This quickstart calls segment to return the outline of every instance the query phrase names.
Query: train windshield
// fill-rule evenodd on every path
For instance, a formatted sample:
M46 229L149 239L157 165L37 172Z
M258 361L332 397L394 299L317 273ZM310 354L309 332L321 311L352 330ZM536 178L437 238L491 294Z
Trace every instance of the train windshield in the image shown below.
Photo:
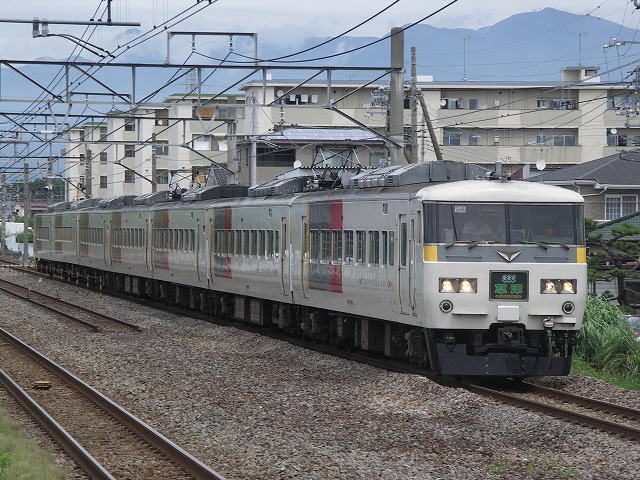
M519 243L557 244L562 245L584 245L584 225L582 205L558 204L481 204L477 203L441 204L425 204L425 238L428 243L481 242L506 244Z

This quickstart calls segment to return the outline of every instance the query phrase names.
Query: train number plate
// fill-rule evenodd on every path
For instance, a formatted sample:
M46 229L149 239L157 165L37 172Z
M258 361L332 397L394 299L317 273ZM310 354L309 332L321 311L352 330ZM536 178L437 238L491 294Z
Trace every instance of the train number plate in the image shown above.
M516 272L512 271L506 272L498 272L494 271L490 273L490 298L496 300L510 300L523 301L528 299L528 272Z

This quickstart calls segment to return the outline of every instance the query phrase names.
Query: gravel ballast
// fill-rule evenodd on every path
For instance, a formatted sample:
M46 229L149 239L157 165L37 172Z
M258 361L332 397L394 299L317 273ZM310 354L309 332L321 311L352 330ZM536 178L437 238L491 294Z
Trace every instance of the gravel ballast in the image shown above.
M523 479L527 478L634 479L640 478L640 447L633 442L498 403L459 389L446 388L422 377L393 373L314 352L249 332L174 315L37 276L2 270L0 276L135 323L144 328L143 333L93 333L7 295L0 295L0 325L66 367L230 479ZM623 391L606 383L583 377L548 379L569 391L636 407L640 406L640 393Z

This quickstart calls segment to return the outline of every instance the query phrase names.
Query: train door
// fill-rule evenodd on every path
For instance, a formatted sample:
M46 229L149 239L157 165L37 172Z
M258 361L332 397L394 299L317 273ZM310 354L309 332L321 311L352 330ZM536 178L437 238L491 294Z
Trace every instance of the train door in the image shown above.
M300 280L303 298L307 298L305 282L308 277L308 272L309 264L308 266L309 254L309 233L308 216L302 216L301 221L301 236L300 269Z
M106 263L110 266L112 266L112 260L111 237L111 220L107 220L109 221L105 223L106 228L105 231L104 246L106 258Z
M290 275L289 249L290 249L288 234L287 221L287 217L282 217L281 220L278 245L276 245L276 250L278 254L281 283L283 296L284 295L288 296L292 290L291 286Z
M80 256L80 224L79 215L75 215L75 221L74 219L75 227L74 231L75 253L75 257L77 262L79 262Z
M401 313L406 314L412 313L413 307L412 291L413 285L413 261L414 255L412 255L413 245L413 232L415 229L415 219L409 219L405 213L398 216L398 238L399 242L398 249L398 279L397 283L398 287L398 297Z
M149 221L148 217L145 221L145 237L146 241L144 245L145 249L145 261L147 269L147 272L152 272L152 261L151 254L152 256L150 245L151 247L151 239L150 232L152 232L149 227Z

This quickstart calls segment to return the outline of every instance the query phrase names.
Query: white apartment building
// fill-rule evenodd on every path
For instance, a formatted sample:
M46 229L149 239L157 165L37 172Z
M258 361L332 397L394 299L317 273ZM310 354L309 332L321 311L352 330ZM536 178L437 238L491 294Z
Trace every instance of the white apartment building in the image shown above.
M101 197L124 194L140 194L152 191L153 184L141 177L152 178L154 169L158 190L176 187L187 188L204 180L203 175L214 161L237 172L240 167L231 149L229 119L235 126L235 137L239 143L250 134L262 135L287 127L355 127L349 119L327 108L328 103L347 96L335 104L341 111L380 133L386 133L387 110L381 90L388 84L381 82L362 87L363 80L333 80L328 90L326 80L319 77L297 88L298 80L257 79L242 85L243 95L219 96L211 102L212 95L201 94L201 107L196 95L173 94L164 101L169 107L136 109L130 119L113 116L107 118L107 159L92 152L102 151L103 145L90 145L78 150L88 158L89 149L93 154L91 195ZM599 81L596 67L565 68L561 81L519 82L437 82L425 77L419 78L418 86L423 95L445 158L490 166L499 160L512 166L512 172L521 167L535 172L535 165L543 160L548 170L596 159L640 146L640 116L626 116L635 103L630 85ZM435 157L424 119L419 110L417 147L420 161L433 161ZM77 159L69 158L69 179L74 182L81 180L83 168L73 166ZM90 123L70 132L70 147L80 140L82 131L86 140ZM268 104L286 93L283 98L269 106L243 107L246 98L255 97L258 102ZM405 133L411 131L409 102L405 99ZM258 171L268 167L258 155ZM71 200L79 195L70 187ZM282 172L291 167L282 165Z

